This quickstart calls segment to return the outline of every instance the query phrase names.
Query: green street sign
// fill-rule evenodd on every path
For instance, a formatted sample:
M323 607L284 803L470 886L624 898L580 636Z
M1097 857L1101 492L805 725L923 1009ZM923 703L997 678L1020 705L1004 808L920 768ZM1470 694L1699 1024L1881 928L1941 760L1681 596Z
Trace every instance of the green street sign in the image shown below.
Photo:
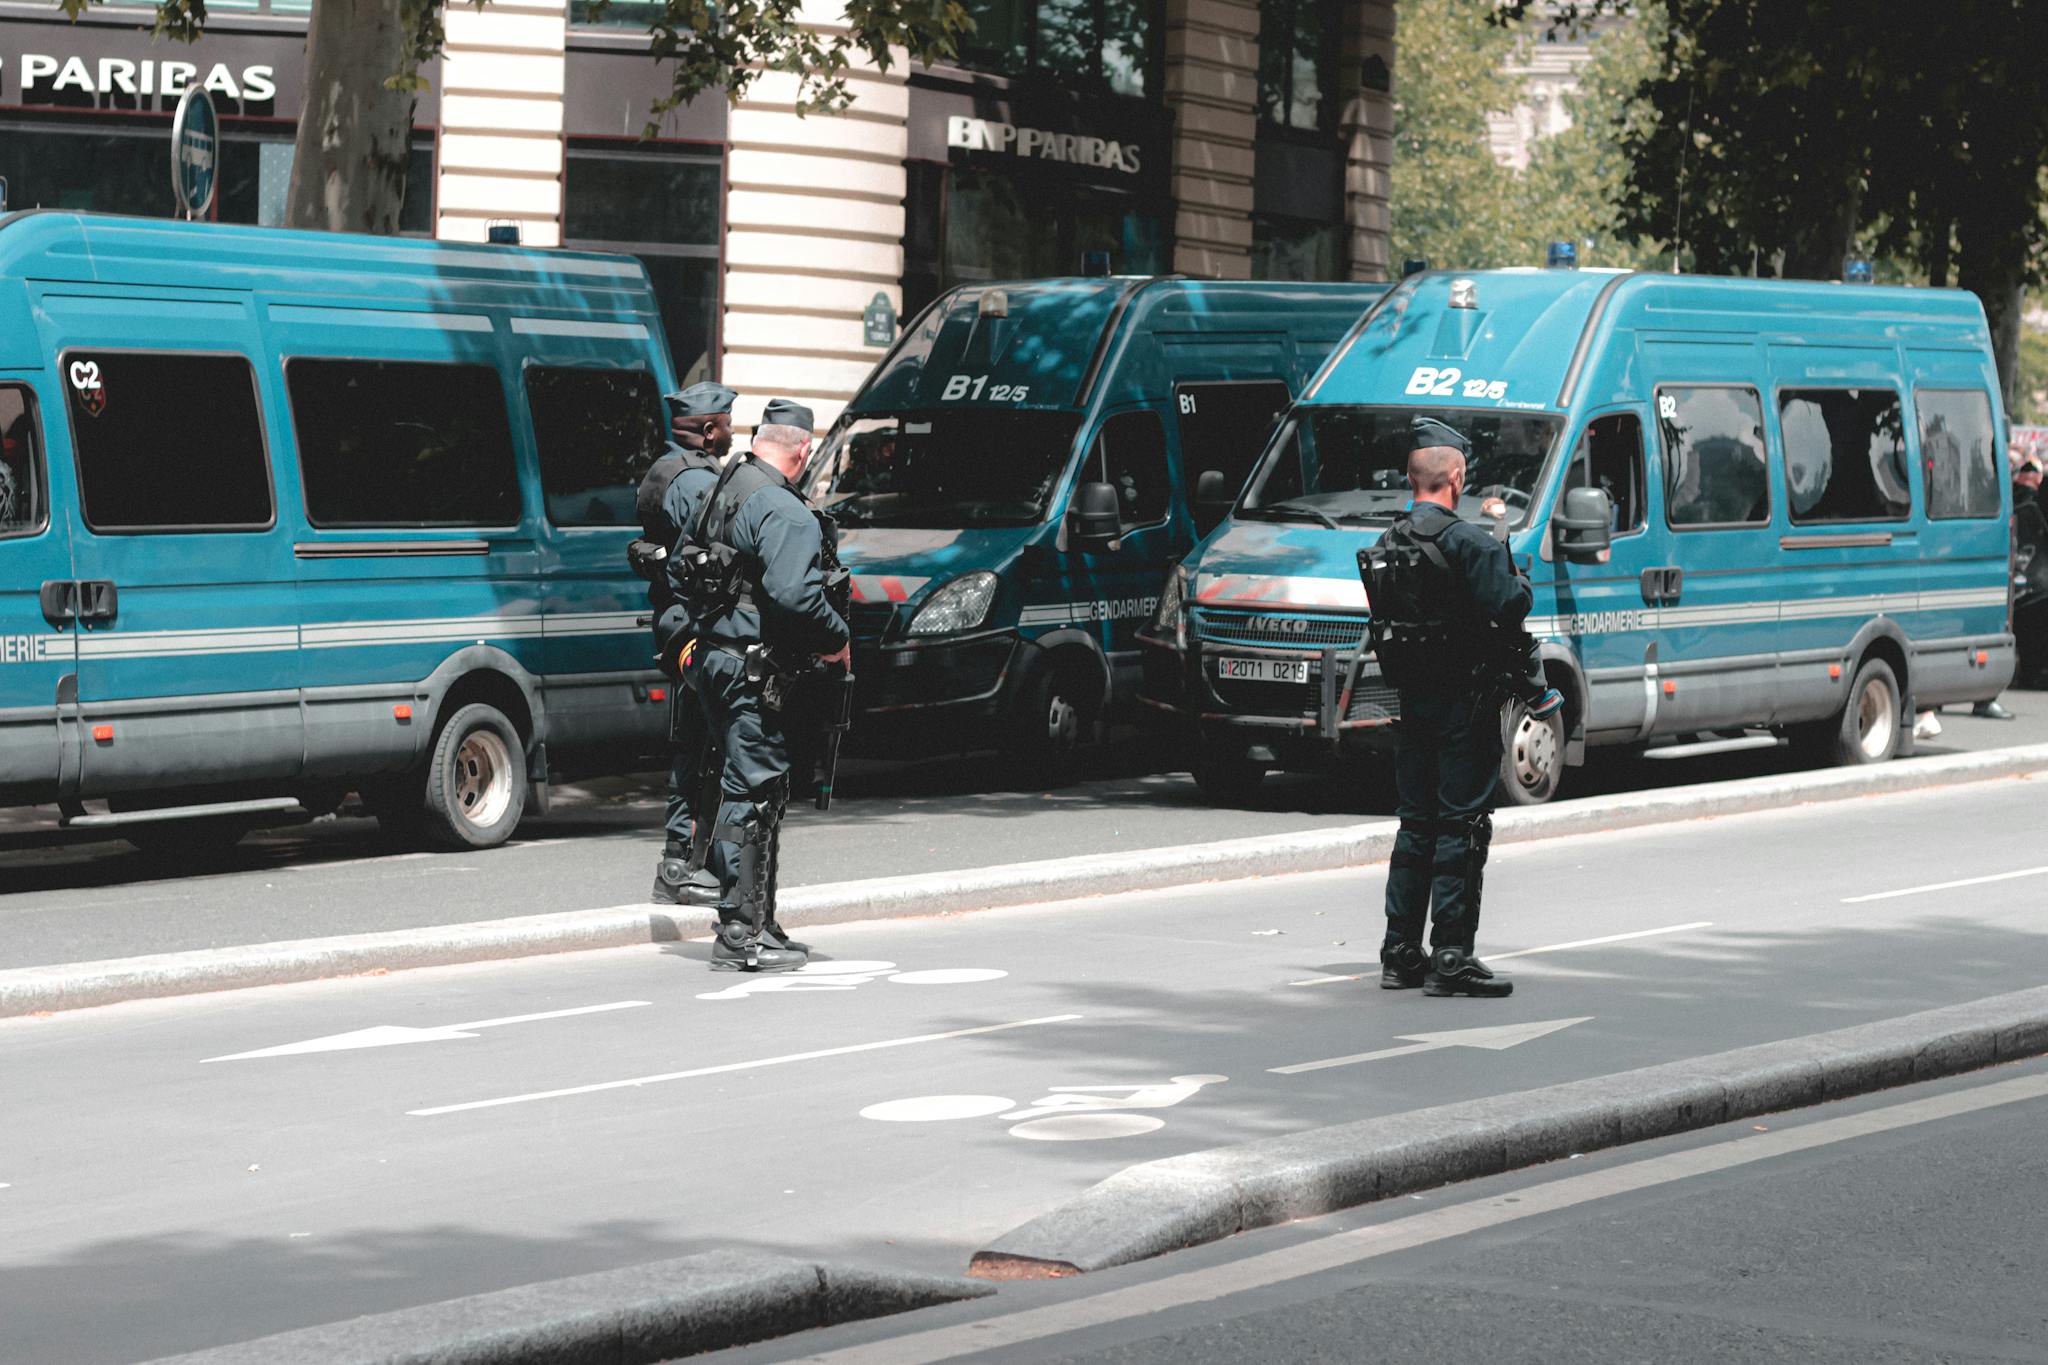
M897 314L886 294L878 292L866 307L863 315L865 344L871 347L885 348L891 346L896 338L897 324Z

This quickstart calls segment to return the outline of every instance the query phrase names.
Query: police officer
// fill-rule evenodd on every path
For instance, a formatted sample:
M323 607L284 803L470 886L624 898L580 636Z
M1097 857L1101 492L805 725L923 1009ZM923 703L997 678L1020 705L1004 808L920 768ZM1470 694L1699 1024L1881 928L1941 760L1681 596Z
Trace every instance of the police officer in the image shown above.
M649 468L635 499L644 539L635 543L636 564L648 564L657 657L669 678L681 683L681 655L695 637L691 614L668 580L669 558L717 478L732 443L731 408L737 394L721 384L704 382L665 397L670 413L671 440L666 453ZM716 807L715 765L710 763L710 730L699 700L688 686L676 685L670 695L671 766L666 800L665 843L649 898L656 904L709 906L718 902L718 878L705 866Z
M812 449L812 412L796 402L778 398L767 404L749 455L728 467L699 517L697 538L713 564L726 562L735 588L731 605L711 612L698 622L699 642L686 672L722 749L719 820L714 831L710 865L720 878L719 925L710 964L717 970L784 971L805 965L807 948L789 939L776 921L774 898L779 829L790 788L790 760L780 711L784 679L818 661L844 664L848 658L849 626L827 600L821 562L824 546L821 522L792 485Z
M1500 669L1502 639L1518 630L1533 601L1529 581L1517 572L1504 544L1454 512L1465 486L1468 440L1445 423L1418 417L1410 424L1407 474L1415 499L1390 527L1377 552L1410 565L1409 592L1374 592L1373 611L1394 613L1377 648L1384 673L1399 691L1401 716L1396 769L1399 827L1386 884L1382 986L1389 989L1423 988L1429 996L1503 997L1513 984L1494 975L1475 954L1475 939L1502 751ZM1432 918L1431 952L1422 950L1426 914Z

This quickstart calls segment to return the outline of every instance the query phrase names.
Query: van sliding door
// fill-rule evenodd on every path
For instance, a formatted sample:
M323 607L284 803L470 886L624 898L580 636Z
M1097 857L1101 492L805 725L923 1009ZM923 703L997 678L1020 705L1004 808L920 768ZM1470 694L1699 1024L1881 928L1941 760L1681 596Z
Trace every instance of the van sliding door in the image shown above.
M46 802L59 795L66 746L71 747L71 777L75 780L76 726L60 727L65 708L59 696L75 669L75 581L71 571L69 517L55 512L35 395L25 382L0 374L0 802Z

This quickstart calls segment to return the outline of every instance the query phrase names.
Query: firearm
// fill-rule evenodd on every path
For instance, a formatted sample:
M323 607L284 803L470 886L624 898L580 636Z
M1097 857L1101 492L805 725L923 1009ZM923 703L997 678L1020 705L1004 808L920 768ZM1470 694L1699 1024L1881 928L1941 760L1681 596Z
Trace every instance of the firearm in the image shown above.
M839 751L844 737L851 725L855 676L849 663L819 666L822 691L819 719L820 743L814 760L815 808L823 812L831 808ZM835 535L826 535L825 591L828 601L850 628L851 573L837 560Z

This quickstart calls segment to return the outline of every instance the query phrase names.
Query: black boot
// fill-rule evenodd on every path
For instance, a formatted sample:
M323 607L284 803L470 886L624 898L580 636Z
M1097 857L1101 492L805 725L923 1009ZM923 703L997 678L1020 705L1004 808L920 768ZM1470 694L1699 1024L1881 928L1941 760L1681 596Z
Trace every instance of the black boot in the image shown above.
M700 864L695 865L672 848L658 863L656 875L649 898L655 905L714 907L720 900L722 888L717 878Z
M776 916L775 906L779 886L780 820L773 827L767 842L767 907L764 932L786 949L808 956L812 950L809 944L791 938Z
M1423 986L1425 995L1434 997L1467 996L1482 998L1501 998L1512 994L1513 982L1496 977L1469 949L1445 948L1435 952Z
M775 812L772 808L762 817L731 831L736 837L735 882L730 898L719 904L720 921L710 961L713 970L760 972L790 971L806 966L807 955L766 932L773 913L769 896ZM722 828L719 837L728 837Z
M721 921L713 947L710 965L713 970L769 973L797 970L808 962L806 954L782 945L736 913L721 909Z
M1419 944L1405 942L1397 945L1383 947L1380 954L1382 966L1381 988L1388 990L1413 989L1424 985L1430 961Z

